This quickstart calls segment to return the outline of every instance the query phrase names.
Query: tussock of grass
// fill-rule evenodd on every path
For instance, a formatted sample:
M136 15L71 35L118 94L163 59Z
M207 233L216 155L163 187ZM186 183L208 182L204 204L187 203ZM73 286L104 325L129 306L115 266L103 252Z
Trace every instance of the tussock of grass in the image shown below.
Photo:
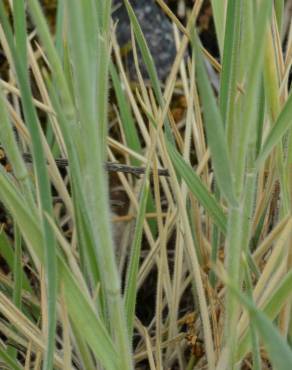
M8 77L0 81L0 140L11 166L0 165L0 191L1 211L7 220L0 233L1 272L0 277L0 356L3 366L13 369L167 369L258 369L271 367L280 370L292 369L291 332L291 188L291 132L292 102L288 78L292 62L292 29L285 15L288 7L283 0L235 1L211 1L220 55L219 62L202 46L195 27L204 2L196 0L184 26L162 0L156 1L172 22L177 50L175 59L166 81L160 81L144 35L129 0L124 1L132 27L132 48L137 77L134 88L123 63L111 18L111 1L58 0L56 30L53 38L37 0L11 1L12 27L5 6L0 2L0 43L9 65ZM144 167L146 173L138 177L126 173L106 174L103 167L106 160ZM123 206L113 215L109 199L115 191L124 195L115 203ZM67 157L69 168L60 170L54 161L55 157ZM140 71L138 52L142 57L150 79L144 80ZM25 11L30 14L35 29L28 35ZM28 166L23 157L24 152L32 154L33 166ZM169 176L159 176L160 168L167 168Z

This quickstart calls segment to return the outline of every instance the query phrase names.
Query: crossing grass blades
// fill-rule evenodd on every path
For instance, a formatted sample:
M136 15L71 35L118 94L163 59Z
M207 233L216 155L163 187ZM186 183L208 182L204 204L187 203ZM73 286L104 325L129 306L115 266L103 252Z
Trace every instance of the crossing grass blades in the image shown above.
M288 4L284 0L230 1L210 0L220 56L219 62L204 49L195 26L204 6L202 0L194 1L184 26L162 0L156 2L172 22L177 51L170 72L162 85L144 35L129 0L124 1L132 29L132 47L137 78L134 90L123 64L111 14L111 1L57 0L56 28L52 35L38 0L17 0L7 2L12 17L8 16L4 2L0 2L0 43L9 67L8 76L0 80L0 140L10 167L0 165L0 199L13 227L0 229L1 270L0 277L0 359L4 369L152 369L268 369L287 370L292 368L291 337L291 234L292 230L291 173L292 151L291 135L292 99L288 84L292 60L292 26L287 18ZM111 190L104 164L109 162L142 169L139 177L125 171L116 173L116 180L129 201L125 214L114 217L122 232L117 240L109 201ZM185 100L184 113L176 123L171 107L178 95ZM60 158L66 159L66 176L62 176L57 163ZM146 85L139 68L141 57L149 78ZM62 212L52 196L52 187L61 201ZM34 27L30 34L26 24L27 14ZM70 236L64 233L63 223L70 225ZM218 91L214 90L214 78L218 83Z

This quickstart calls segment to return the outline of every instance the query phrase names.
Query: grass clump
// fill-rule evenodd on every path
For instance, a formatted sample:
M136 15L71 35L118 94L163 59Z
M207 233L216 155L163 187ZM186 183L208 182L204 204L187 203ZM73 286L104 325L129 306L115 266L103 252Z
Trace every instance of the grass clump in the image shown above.
M112 1L93 1L61 0L57 1L56 30L52 35L38 0L17 0L0 4L0 41L8 66L6 76L1 79L0 106L0 140L11 167L0 165L0 197L2 212L10 223L1 229L0 248L3 268L0 277L0 358L5 366L14 369L206 369L288 369L292 368L291 333L291 145L292 106L289 79L292 41L291 24L286 22L288 7L284 1L211 1L219 54L219 63L202 45L196 26L204 3L197 0L188 14L184 26L163 1L156 1L172 22L177 51L168 78L162 84L144 34L129 0L123 1L132 29L131 47L136 70L135 89L124 67L111 16ZM145 168L140 178L128 173L106 174L105 161L122 162L128 167L139 166ZM117 188L127 201L118 214L112 214L110 198ZM55 158L67 158L67 168L59 169ZM140 70L141 59L149 77L147 82ZM167 169L167 176L161 176L160 168ZM24 161L30 154L32 167Z

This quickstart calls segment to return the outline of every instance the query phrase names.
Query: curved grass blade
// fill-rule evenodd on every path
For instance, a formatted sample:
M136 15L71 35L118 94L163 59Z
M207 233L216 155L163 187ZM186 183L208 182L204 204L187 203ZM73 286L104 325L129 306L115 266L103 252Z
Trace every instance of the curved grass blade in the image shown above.
M172 144L167 141L166 142L169 156L178 174L183 178L187 185L189 189L203 206L223 233L226 234L227 226L227 221L226 216L223 211L221 207L213 196L209 192L199 177L188 163L187 163L173 146Z
M0 343L0 359L4 362L5 366L4 368L3 366L3 369L8 369L7 365L8 367L9 365L9 369L13 370L21 370L23 369L21 365L13 358L8 354L7 349L4 349L2 343ZM0 362L0 367L1 365L1 360Z
M96 314L93 305L86 294L81 289L81 285L76 280L72 272L70 271L62 257L58 253L58 266L60 277L60 283L64 284L65 297L69 315L71 320L76 324L79 334L88 344L97 358L107 370L118 369L118 361L119 357L117 354L112 341L104 324ZM36 256L36 264L43 263L44 259L44 240L41 228L41 224L38 220L38 212L36 208L28 207L27 203L20 193L3 168L0 165L0 198L15 220L32 256Z
M264 143L261 151L256 162L257 166L260 166L271 152L276 145L278 144L292 124L292 92L290 94L287 101L281 112L274 125L270 131Z
M271 361L275 369L282 370L290 370L292 367L292 352L287 343L281 335L267 315L258 309L251 300L246 297L242 294L236 289L232 287L232 284L228 283L228 284L233 292L242 304L249 312L250 318L257 330L260 334L263 341L270 356Z
M71 320L74 321L74 327L77 331L79 335L90 347L95 356L96 356L107 370L118 370L119 368L120 357L117 353L113 345L113 343L105 327L94 311L93 306L83 292L82 292L78 283L70 272L68 267L60 257L59 264L60 273L64 284L64 295L68 310L69 315Z
M271 322L276 318L283 306L288 299L290 299L292 293L291 289L292 281L292 271L290 271L282 280L275 291L269 299L264 305L262 309L263 312L266 316ZM241 339L238 348L238 360L242 359L248 352L251 347L250 334L248 330Z

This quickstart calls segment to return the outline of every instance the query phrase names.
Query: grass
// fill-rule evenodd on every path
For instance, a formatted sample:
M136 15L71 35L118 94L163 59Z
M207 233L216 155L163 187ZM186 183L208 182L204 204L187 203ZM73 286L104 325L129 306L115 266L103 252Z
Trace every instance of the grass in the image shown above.
M161 0L157 1L173 23L177 49L176 57L165 84L160 81L145 37L129 1L124 1L133 29L132 47L138 76L135 89L126 73L111 21L111 1L58 0L57 5L56 28L53 36L37 0L14 0L6 6L0 2L0 42L8 63L8 75L1 80L0 101L0 140L12 169L0 165L0 199L7 222L0 232L0 253L3 267L0 274L0 356L2 368L21 369L179 369L292 369L291 272L291 147L292 101L288 83L292 60L292 27L285 21L284 0L232 1L211 1L220 55L219 63L203 48L195 26L204 2L196 0L184 26ZM122 172L109 177L102 166L107 159L147 168L140 178ZM114 181L129 202L122 215L111 213L109 198L114 189ZM139 50L149 74L149 81L143 80L137 60ZM68 171L60 173L54 157L68 157ZM182 97L185 103L177 123L174 106ZM32 153L33 167L27 167L22 152ZM218 91L214 90L209 67L220 81ZM35 29L28 34L26 11L30 14ZM158 176L158 168L168 168L169 177ZM13 28L7 14L7 7L13 15Z

